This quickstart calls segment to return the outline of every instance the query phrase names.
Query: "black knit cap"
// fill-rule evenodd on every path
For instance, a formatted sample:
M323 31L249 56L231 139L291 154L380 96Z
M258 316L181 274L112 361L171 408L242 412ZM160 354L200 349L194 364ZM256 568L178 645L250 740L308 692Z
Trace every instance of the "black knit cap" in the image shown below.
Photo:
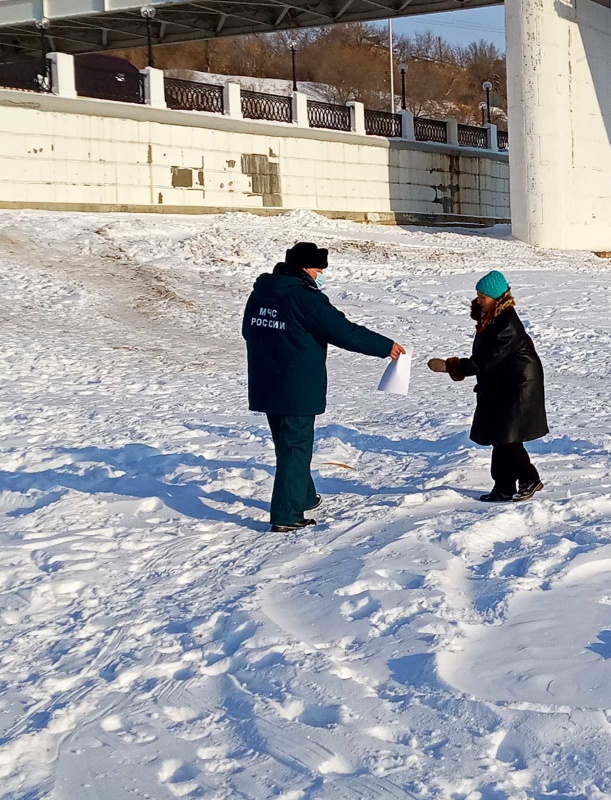
M285 262L286 266L292 269L313 268L325 269L328 265L328 249L324 248L318 248L315 243L307 242L299 242L286 251Z

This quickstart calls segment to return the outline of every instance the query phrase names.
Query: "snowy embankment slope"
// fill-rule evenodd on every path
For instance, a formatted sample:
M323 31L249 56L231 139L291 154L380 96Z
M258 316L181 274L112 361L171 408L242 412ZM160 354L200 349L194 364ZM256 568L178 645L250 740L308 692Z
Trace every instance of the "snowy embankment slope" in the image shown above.
M0 214L0 268L2 316L0 450L0 621L0 796L4 800L169 800L176 797L335 800L411 797L486 800L611 797L611 437L609 433L611 267L591 255L536 252L511 240L503 227L487 233L405 230L328 221L308 212L266 219L247 215L190 217L63 215L5 211ZM375 393L383 362L337 351L330 356L330 411L319 420L315 458L317 487L328 497L318 526L290 537L268 533L267 506L272 484L273 451L264 418L247 411L241 310L254 277L299 239L312 239L331 249L329 295L352 317L415 347L415 374L408 399ZM468 308L475 276L494 266L506 269L546 367L551 435L531 447L547 487L530 505L486 507L474 499L489 486L489 451L471 445L467 433L474 402L470 381L457 385L425 369L427 357L468 353L472 332Z
M227 82L239 82L243 90L253 91L270 94L290 95L292 91L292 81L272 78L263 78L248 76L237 76L182 69L165 69L165 74L169 77L224 86ZM335 88L328 84L313 82L299 81L299 91L307 95L310 99L318 101L327 101L334 96Z

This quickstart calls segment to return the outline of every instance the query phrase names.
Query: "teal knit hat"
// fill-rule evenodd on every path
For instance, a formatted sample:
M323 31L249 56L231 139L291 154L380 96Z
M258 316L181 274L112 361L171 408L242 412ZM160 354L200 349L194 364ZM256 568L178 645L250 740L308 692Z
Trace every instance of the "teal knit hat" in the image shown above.
M504 275L499 271L493 270L479 280L476 286L476 291L480 292L485 295L495 300L499 299L504 294L509 290L509 285Z

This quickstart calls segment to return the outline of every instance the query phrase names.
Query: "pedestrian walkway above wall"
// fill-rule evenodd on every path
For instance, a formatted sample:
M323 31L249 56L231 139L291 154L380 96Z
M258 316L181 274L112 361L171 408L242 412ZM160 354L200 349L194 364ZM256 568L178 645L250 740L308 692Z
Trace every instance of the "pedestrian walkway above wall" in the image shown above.
M507 140L492 126L462 126L454 120L415 119L407 109L398 114L367 110L358 102L344 106L312 101L298 91L287 97L242 90L237 82L222 87L165 77L158 69L100 72L75 69L72 56L53 52L43 66L40 60L27 74L0 67L0 81L27 84L0 90L0 164L5 180L0 186L0 204L46 207L149 207L195 211L223 208L282 209L306 208L338 214L462 215L490 221L509 218Z

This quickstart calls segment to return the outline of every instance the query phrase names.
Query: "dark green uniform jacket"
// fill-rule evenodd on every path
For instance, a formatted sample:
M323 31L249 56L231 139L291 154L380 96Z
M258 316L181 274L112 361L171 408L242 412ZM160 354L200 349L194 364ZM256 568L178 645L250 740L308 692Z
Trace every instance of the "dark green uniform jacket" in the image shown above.
M273 274L263 274L256 281L245 310L242 332L247 344L248 360L249 402L250 410L280 416L318 415L325 411L327 383L326 362L328 343L347 350L384 358L389 355L393 344L392 340L351 322L331 304L328 298L305 273L298 275L282 274L284 265L279 264Z
M549 433L545 405L543 368L532 341L514 308L507 308L483 332L475 335L471 359L461 359L461 367L464 374L477 376L477 404L470 438L478 444L485 445L525 442L540 438Z

